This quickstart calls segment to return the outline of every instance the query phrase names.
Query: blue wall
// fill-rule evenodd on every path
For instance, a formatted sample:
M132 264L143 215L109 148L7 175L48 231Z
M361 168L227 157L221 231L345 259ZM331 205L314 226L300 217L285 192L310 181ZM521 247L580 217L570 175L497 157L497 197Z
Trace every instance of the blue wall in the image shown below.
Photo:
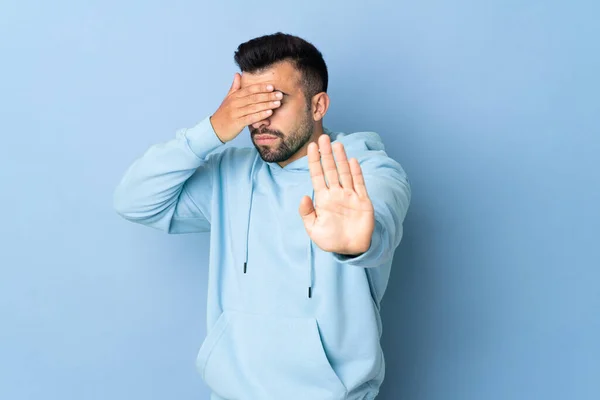
M382 133L390 154L404 165L413 183L413 202L383 305L384 347L388 368L380 399L468 400L493 399L600 399L600 169L600 52L597 1L502 1L342 2L302 1L293 5L276 1L201 4L197 1L4 1L0 5L0 177L2 181L0 247L0 399L42 399L202 399L209 393L194 369L194 360L205 331L207 235L170 236L121 220L112 209L112 191L127 166L152 144L170 139L178 128L193 125L216 109L229 87L235 68L231 57L238 44L254 36L281 30L308 38L322 50L330 67L332 104L326 125L337 130L374 130ZM233 144L250 145L247 132Z

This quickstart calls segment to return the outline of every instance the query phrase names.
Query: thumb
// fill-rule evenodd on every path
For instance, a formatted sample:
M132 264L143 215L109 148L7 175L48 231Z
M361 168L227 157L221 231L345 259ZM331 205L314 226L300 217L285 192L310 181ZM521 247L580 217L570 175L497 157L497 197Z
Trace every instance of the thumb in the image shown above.
M234 78L234 80L231 87L230 88L228 94L229 95L238 90L241 88L241 77L239 73L235 73Z
M301 217L308 232L310 232L311 227L313 226L317 217L312 200L309 196L304 196L300 203L299 210L298 210Z

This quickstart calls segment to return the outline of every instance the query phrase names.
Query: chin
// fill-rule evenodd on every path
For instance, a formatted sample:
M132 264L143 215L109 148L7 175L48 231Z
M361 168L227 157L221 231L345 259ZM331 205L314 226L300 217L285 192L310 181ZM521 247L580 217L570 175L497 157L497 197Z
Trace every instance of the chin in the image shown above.
M270 153L272 152L268 152L266 153L259 150L259 154L263 161L270 163L276 163L285 161L287 158L285 159L281 157L281 155Z

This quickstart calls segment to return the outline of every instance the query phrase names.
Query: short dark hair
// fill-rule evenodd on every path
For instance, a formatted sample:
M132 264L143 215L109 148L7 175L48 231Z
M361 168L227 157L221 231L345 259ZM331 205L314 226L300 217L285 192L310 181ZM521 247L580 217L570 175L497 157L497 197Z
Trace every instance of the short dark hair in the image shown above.
M290 61L301 74L303 89L307 102L318 93L327 91L328 81L328 74L326 64L321 53L314 45L299 37L279 32L273 34L261 36L240 44L234 56L235 61L241 71L251 73L260 72L279 62Z

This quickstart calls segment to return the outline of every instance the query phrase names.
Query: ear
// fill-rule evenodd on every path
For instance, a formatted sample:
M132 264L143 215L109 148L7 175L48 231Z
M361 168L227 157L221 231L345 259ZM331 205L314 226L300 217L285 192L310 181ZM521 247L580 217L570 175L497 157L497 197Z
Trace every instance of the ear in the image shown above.
M314 121L319 121L323 119L328 110L330 102L330 98L326 92L322 92L317 94L313 97L311 101L312 105L312 113Z

